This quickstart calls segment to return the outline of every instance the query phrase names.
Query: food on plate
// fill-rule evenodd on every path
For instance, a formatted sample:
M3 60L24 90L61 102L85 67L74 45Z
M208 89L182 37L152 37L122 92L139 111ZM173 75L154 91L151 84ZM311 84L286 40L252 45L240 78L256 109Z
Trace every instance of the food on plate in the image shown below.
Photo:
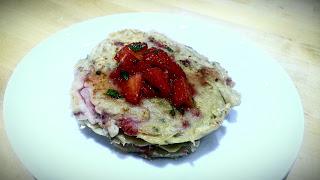
M184 156L195 151L200 143L200 139L218 128L232 107L240 104L240 95L233 89L234 83L225 70L216 62L209 62L207 58L197 52L190 47L176 42L157 32L146 32L130 29L126 29L112 33L103 41L85 58L80 60L75 67L75 76L71 91L73 113L80 125L86 126L98 134L106 137L111 144L123 151L136 153L146 158L168 157L173 158Z

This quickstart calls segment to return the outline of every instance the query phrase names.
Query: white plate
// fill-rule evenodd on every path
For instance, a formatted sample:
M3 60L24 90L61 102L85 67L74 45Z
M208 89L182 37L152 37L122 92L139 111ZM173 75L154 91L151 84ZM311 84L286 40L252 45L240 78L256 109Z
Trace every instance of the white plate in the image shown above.
M217 23L184 15L149 13L115 15L98 18L76 24L55 34L40 44L24 57L14 72L8 84L5 95L4 104L5 127L13 149L26 167L40 180L49 179L177 179L191 180L198 179L279 179L283 178L296 158L302 139L303 131L303 113L299 98L295 88L288 76L275 61L229 29ZM108 33L125 28L135 28L143 30L154 30L166 34L171 38L192 47L212 60L220 62L229 72L237 84L236 88L242 95L242 104L234 109L228 119L219 130L204 139L198 151L187 157L176 160L159 160L149 161L130 155L118 153L108 145L104 145L102 138L92 138L88 133L80 131L75 120L71 115L69 90L73 77L73 65L81 58L86 56L94 46L106 37Z

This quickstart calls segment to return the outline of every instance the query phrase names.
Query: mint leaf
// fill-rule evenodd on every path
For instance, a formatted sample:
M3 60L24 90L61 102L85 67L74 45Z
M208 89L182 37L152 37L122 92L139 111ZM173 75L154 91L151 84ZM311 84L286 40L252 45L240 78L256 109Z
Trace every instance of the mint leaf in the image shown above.
M129 73L125 71L121 70L120 73L120 75L123 79L128 80L129 78Z
M122 98L122 97L117 90L112 89L108 89L106 93L106 95L110 96L111 97L116 99L121 98Z

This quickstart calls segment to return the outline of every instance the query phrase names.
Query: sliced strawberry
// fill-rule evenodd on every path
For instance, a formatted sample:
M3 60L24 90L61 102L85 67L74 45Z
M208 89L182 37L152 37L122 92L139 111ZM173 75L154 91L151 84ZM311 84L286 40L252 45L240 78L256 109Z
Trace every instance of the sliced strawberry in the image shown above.
M148 48L146 43L136 42L135 42L128 45L127 45L120 49L114 58L119 62L125 61L126 60L135 59L142 60L143 58L143 54L147 49Z
M150 68L152 67L150 62L149 61L141 60L143 61L139 61L135 64L134 69L135 72L141 72L145 71L145 70Z
M138 126L137 124L133 119L129 118L123 118L117 121L118 125L123 132L127 135L132 136L136 136L138 133Z
M143 55L144 53L148 48L147 44L145 43L139 42L135 42L128 45L128 46L131 51L131 54L135 56L137 59L141 60L143 59Z
M141 96L145 98L149 98L156 97L157 95L157 93L155 91L148 83L144 82L143 83L141 90Z
M121 62L128 60L135 59L135 56L131 54L131 51L128 46L124 46L124 47L120 49L117 53L114 58L116 61Z
M192 96L190 89L190 87L186 79L181 77L173 82L173 86L172 101L175 107L193 107Z
M121 87L122 93L127 101L133 104L139 104L141 99L140 94L141 89L142 85L142 75L140 74L136 74L132 76L131 76L127 82Z
M173 62L169 64L167 68L167 69L170 73L171 75L172 73L171 77L172 79L176 79L177 78L182 77L186 78L186 76L183 70L182 69L177 63Z
M201 113L200 109L198 108L191 108L190 111L193 116L200 117Z
M163 70L168 70L172 75L172 77L173 79L177 77L186 77L184 72L180 66L176 63L173 60L166 52L160 49L152 47L153 48L148 49L145 54L144 57L145 60L151 62L151 64L162 69Z
M131 68L124 68L120 66L118 66L115 70L110 73L110 76L109 74L110 79L112 79L115 84L119 84L124 82L128 80L131 74L132 76L133 72Z
M150 63L146 61L142 61L135 59L126 59L122 61L121 61L116 69L111 72L109 77L117 84L124 81L128 80L129 77L137 73L143 72L144 70L149 68L151 67Z
M168 80L167 74L163 72L160 68L154 67L156 68L150 68L145 70L143 74L143 78L153 87L159 90L160 92L161 97L168 97L170 93L170 88Z
M147 61L150 61L153 65L158 67L162 69L166 69L173 61L173 59L164 51L160 49L152 47L146 51L144 55L144 59Z
M119 84L123 82L124 81L126 80L122 78L121 75L121 70L120 68L116 68L115 70L110 73L109 78L113 80L112 81L116 84Z
M120 70L128 72L129 74L133 74L135 73L136 65L139 61L140 60L134 59L127 59L119 63L118 69L120 69Z
M119 78L120 76L120 69L116 68L116 69L112 71L109 75L109 78L113 80L115 80Z
M189 127L190 127L190 123L186 120L185 119L182 123L183 128L185 129Z

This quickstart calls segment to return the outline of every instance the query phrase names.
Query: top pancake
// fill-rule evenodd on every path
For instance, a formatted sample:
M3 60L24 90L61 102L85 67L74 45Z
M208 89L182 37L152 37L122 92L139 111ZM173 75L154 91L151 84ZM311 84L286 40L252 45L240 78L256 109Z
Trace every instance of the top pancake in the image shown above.
M138 128L137 138L141 138L148 143L162 145L187 142L189 141L193 142L205 136L218 128L229 111L232 107L240 104L240 96L236 91L232 89L233 83L225 70L216 62L209 62L207 58L201 55L191 48L176 42L159 33L153 32L144 32L137 30L125 29L111 34L95 48L87 58L80 60L76 66L75 74L75 78L72 89L73 103L73 108L74 112L81 112L81 116L77 116L79 120L88 120L91 124L95 124L108 132L113 137L117 135L110 127L116 126L118 120L124 118L130 118L137 122ZM123 46L133 42L146 42L149 47L155 46L164 50L179 64L186 74L189 82L193 86L196 91L194 98L195 107L182 114L175 109L174 117L170 111L174 108L167 99L159 98L143 99L140 105L132 105L126 102L124 98L116 99L110 97L105 94L108 88L117 89L117 88L108 77L111 71L117 67L117 61L113 59L117 51ZM171 48L159 47L159 43Z

